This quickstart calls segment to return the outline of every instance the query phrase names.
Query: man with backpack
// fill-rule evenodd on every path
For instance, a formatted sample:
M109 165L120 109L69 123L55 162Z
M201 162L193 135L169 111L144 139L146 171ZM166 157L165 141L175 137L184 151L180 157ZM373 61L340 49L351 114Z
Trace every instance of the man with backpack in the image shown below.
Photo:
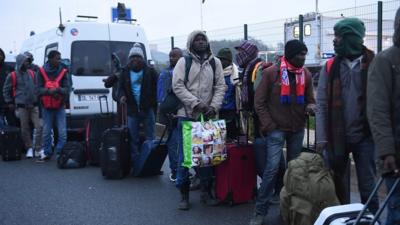
M27 158L31 158L35 155L39 156L42 149L42 124L39 118L39 111L37 95L36 80L34 72L28 68L29 63L27 57L23 54L19 54L16 58L16 71L12 72L8 75L3 88L3 93L4 99L9 108L16 108L16 114L21 123L21 133L24 144L27 151L26 156ZM32 146L32 137L30 123L32 122L36 130L35 135L35 146Z
M264 70L260 83L256 90L254 100L254 107L260 121L260 126L259 133L266 138L266 164L258 193L254 215L250 222L251 225L261 225L269 207L271 197L278 178L278 173L283 154L282 154L285 141L287 148L287 161L294 159L299 155L302 149L303 143L306 114L313 111L315 104L311 75L309 71L304 67L305 59L308 50L304 43L297 40L291 40L286 43L285 48L285 54L276 65L270 67Z
M127 66L123 68L120 76L118 80L118 89L120 93L120 103L127 104L128 123L128 127L130 138L131 153L132 159L135 159L139 154L140 141L139 136L140 123L143 123L143 127L146 141L153 141L155 132L155 111L157 107L156 91L157 79L157 73L154 68L149 66L146 61L142 47L139 43L135 43L129 52L128 59L129 57L129 62Z
M223 103L219 112L219 118L226 121L227 132L227 136L231 141L236 139L238 135L238 129L237 124L238 120L237 115L237 109L239 109L239 98L237 89L240 83L239 78L238 70L235 64L232 63L232 51L228 48L221 48L218 53L217 56L221 61L223 69L224 77L227 88L224 98Z
M55 152L59 155L67 140L67 131L65 107L65 103L69 97L70 88L70 84L67 71L61 63L61 53L55 50L51 50L47 56L48 60L43 67L40 67L37 77L37 83L40 102L42 108L43 130L44 153L38 161L39 162L44 162L50 160L53 153L52 148L52 130L55 129L54 124L57 128L58 139L55 148Z
M190 56L183 57L179 60L173 72L173 80L172 84L174 92L181 102L183 106L177 112L178 120L178 165L176 186L179 188L181 195L181 200L177 209L184 210L189 210L189 196L190 182L188 169L182 166L183 158L183 138L182 125L183 121L192 120L196 120L201 113L207 118L214 118L218 111L222 103L224 96L226 87L221 63L219 59L212 55L208 38L204 32L200 31L194 31L188 36L187 47ZM212 193L213 181L213 167L204 167L197 169L201 182L201 202L207 205L215 205L217 202Z
M168 150L169 164L171 172L169 177L172 182L176 181L178 153L177 148L178 148L177 141L178 143L177 130L176 131L177 123L176 118L177 109L170 112L166 112L162 110L160 110L159 118L161 123L164 123L167 127L168 131L168 135L167 146ZM172 80L173 70L175 66L178 61L183 55L182 50L178 48L173 48L169 54L170 66L162 71L160 74L157 85L157 99L158 103L162 106L169 103L165 101L167 96L173 94L172 85ZM165 107L159 107L162 109L167 108Z
M259 131L260 122L258 116L255 112L254 107L254 97L255 87L260 83L256 83L262 78L258 77L254 77L253 75L257 75L259 70L263 70L264 68L268 68L272 64L265 63L262 59L258 57L258 47L250 41L245 41L240 45L234 48L237 50L236 59L241 71L239 75L241 82L240 96L239 97L240 101L238 105L240 107L239 110L241 128L244 133L248 132L249 123L252 123L253 128L252 132L254 137L253 147L256 160L256 165L258 174L262 179L266 160L265 149L267 145L265 137L262 137ZM274 195L270 201L275 204L279 204L279 193L283 185L283 177L285 170L285 165L283 157L280 166L278 180L274 189Z
M366 98L367 76L370 63L374 57L374 53L363 45L363 39L365 36L365 27L363 22L356 18L345 18L335 24L334 29L335 37L333 41L336 56L330 59L321 70L318 84L317 95L317 99L318 109L316 115L317 151L326 153L329 165L332 170L337 196L341 204L350 204L350 160L349 155L351 151L355 164L358 181L358 186L362 203L366 203L369 196L372 192L375 185L376 172L375 159L375 151L374 144L367 119ZM378 198L375 194L368 210L375 213L379 206Z
M400 7L397 11L394 24L393 46L379 53L374 59L371 64L368 72L367 91L367 109L369 122L378 153L379 159L383 161L383 172L396 172L399 176L400 160L400 100L399 102L400 93ZM388 211L386 225L395 225L400 224L400 189L398 186L394 194L389 201L388 206ZM386 180L387 190L390 190L394 184L395 180L393 177Z

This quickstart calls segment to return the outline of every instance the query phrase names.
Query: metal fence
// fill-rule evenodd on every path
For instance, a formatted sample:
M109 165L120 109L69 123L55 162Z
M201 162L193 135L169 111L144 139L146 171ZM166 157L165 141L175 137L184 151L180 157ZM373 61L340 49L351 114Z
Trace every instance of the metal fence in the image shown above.
M206 31L211 43L212 50L214 52L223 47L229 47L231 48L245 39L251 40L257 44L260 50L260 56L266 60L270 60L277 54L282 54L285 42L292 39L299 39L303 40L309 49L306 63L309 67L322 65L326 59L333 55L333 41L334 35L333 28L336 22L346 17L356 17L360 19L364 22L366 29L366 35L364 39L364 44L376 53L392 45L393 26L395 14L400 5L400 0L383 1L379 1L374 4L359 6L351 8L315 13L315 12L297 16L296 17L250 24L246 24L239 26L216 30ZM187 35L181 35L150 41L152 52L167 54L173 46L186 49ZM155 61L168 61L167 56L162 60L155 59Z

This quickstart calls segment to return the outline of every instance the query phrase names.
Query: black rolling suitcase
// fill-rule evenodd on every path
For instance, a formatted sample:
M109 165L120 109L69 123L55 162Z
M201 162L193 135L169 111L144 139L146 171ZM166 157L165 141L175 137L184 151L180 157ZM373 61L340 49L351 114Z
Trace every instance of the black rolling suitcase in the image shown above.
M102 175L108 179L121 179L129 174L131 167L131 156L129 142L129 134L127 126L127 120L126 105L123 105L122 109L123 113L122 120L122 126L110 128L104 131L101 140L100 154L101 158L100 162Z
M91 165L98 166L100 163L100 148L101 140L103 133L106 129L114 127L115 123L114 122L114 115L109 112L107 96L104 95L99 97L100 111L100 115L97 115L91 118L86 121L86 126L85 135L86 143L87 157ZM102 99L105 99L106 107L107 111L105 113L103 110L102 103Z
M10 126L4 126L6 127L0 129L0 143L1 153L3 161L5 161L20 160L21 158L23 146L23 142L21 136L20 129L16 127Z
M135 156L133 160L133 175L139 177L159 175L162 174L161 169L164 162L168 153L166 144L163 140L165 134L168 127L165 127L162 135L160 140L144 141L141 146L139 155Z

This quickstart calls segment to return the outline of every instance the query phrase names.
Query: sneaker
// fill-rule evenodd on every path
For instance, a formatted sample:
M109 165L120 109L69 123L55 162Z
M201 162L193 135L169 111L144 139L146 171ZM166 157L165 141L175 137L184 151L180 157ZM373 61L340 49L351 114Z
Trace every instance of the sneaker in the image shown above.
M33 150L34 149L30 148L27 150L26 157L28 158L32 158L33 156Z
M39 149L41 150L35 150L35 154L34 157L39 158L41 158L44 154L44 149Z
M171 171L170 175L169 176L170 181L172 182L176 182L176 171Z
M48 155L47 156L44 152L42 156L41 154L41 156L37 161L38 163L42 163L50 160L51 158L52 157Z
M251 219L249 225L262 225L264 220L264 216L260 214L256 213L255 213Z

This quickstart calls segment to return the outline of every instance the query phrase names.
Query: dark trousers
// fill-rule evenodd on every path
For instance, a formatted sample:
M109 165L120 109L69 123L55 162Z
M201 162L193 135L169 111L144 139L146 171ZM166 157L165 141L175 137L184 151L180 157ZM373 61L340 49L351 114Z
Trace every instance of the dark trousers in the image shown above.
M372 138L373 137L368 137L356 144L347 143L347 149L352 152L353 157L355 164L358 181L358 187L362 203L365 204L370 194L371 194L376 183L376 175L375 152L374 144ZM349 153L346 153L342 155L336 155L331 152L328 152L329 162L331 168L333 172L333 176L335 184L336 194L341 204L350 204L350 166ZM369 210L374 213L376 212L379 207L378 195L375 195L370 205Z

